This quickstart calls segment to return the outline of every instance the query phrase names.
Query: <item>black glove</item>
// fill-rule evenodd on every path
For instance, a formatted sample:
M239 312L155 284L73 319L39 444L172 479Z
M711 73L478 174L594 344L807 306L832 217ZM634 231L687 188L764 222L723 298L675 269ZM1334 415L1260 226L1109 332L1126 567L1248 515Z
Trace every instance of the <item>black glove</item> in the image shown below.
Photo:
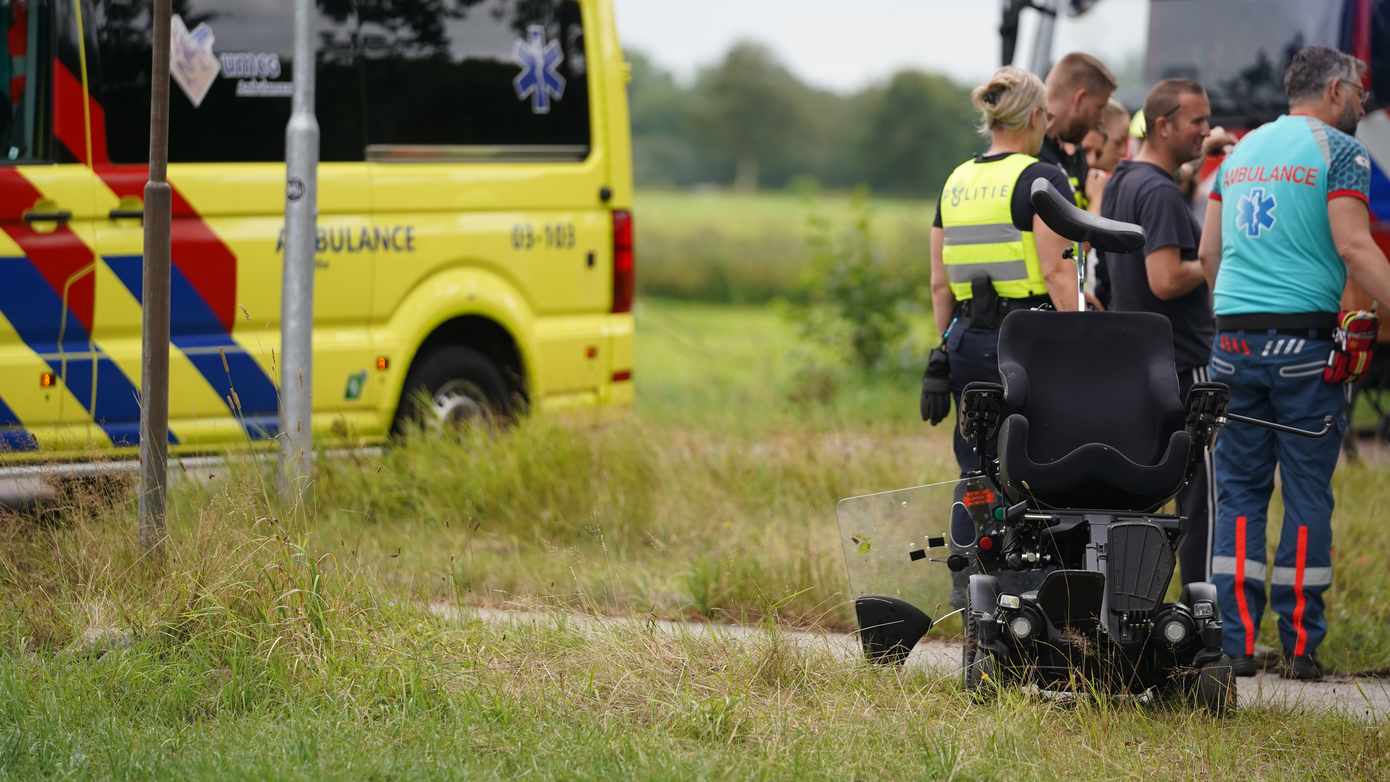
M934 426L938 424L948 416L951 408L951 398L949 378L949 356L943 348L939 347L931 351L923 377L920 404L922 419L929 422Z

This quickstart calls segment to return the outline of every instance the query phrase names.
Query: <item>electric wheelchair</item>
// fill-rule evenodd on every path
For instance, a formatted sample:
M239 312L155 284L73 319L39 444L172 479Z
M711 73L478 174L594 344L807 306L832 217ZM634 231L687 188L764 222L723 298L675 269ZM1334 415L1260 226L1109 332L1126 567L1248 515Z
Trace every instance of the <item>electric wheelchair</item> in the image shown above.
M1205 582L1184 585L1175 603L1165 600L1186 519L1160 511L1190 481L1217 432L1228 419L1277 428L1284 427L1227 413L1228 389L1222 384L1199 384L1180 400L1170 323L1155 313L1013 311L1001 323L998 351L1001 383L971 383L962 393L957 425L980 457L979 472L964 479L841 500L837 510L862 647L871 662L898 664L932 627L959 611L964 625L962 676L964 687L982 698L1007 685L1153 695L1160 700L1185 701L1219 714L1235 707L1235 685L1230 661L1221 651L1222 628L1215 587ZM1108 251L1134 251L1145 242L1140 227L1099 218L1075 208L1041 179L1030 194L1038 214L1061 236ZM1084 283L1084 266L1075 247L1079 286Z

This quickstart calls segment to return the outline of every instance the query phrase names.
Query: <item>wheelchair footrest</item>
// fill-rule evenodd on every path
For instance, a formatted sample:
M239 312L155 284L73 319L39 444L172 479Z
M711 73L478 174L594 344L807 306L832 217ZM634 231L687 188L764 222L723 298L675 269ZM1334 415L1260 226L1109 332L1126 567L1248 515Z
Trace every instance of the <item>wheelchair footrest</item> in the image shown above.
M1175 567L1175 558L1166 533L1157 525L1146 522L1122 522L1109 526L1106 550L1106 585L1109 592L1109 610L1116 612L1147 612L1156 609L1162 601Z

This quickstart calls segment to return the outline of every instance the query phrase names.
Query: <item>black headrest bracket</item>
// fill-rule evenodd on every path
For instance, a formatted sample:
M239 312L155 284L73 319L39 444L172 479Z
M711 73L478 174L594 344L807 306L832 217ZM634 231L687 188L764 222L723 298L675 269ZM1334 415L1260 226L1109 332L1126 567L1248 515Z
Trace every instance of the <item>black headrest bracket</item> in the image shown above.
M1143 228L1137 225L1100 217L1080 209L1063 196L1044 178L1035 179L1030 190L1030 200L1035 211L1050 228L1061 236L1075 242L1086 242L1099 251L1114 252L1132 252L1142 249L1145 243L1145 234Z

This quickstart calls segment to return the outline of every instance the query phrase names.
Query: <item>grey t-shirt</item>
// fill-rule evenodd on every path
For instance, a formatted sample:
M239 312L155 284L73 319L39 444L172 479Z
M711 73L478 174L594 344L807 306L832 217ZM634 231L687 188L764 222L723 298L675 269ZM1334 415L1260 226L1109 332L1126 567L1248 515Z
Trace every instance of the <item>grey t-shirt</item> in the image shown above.
M1173 327L1177 370L1184 371L1208 364L1215 330L1209 288L1205 282L1184 296L1167 301L1159 299L1152 291L1148 282L1146 256L1166 247L1177 247L1182 261L1196 260L1201 231L1188 207L1186 200L1172 177L1158 166L1138 161L1121 161L1105 188L1101 216L1140 225L1146 232L1146 242L1142 251L1131 253L1103 253L1102 257L1108 268L1111 292L1110 309L1118 311L1146 311L1166 315Z

